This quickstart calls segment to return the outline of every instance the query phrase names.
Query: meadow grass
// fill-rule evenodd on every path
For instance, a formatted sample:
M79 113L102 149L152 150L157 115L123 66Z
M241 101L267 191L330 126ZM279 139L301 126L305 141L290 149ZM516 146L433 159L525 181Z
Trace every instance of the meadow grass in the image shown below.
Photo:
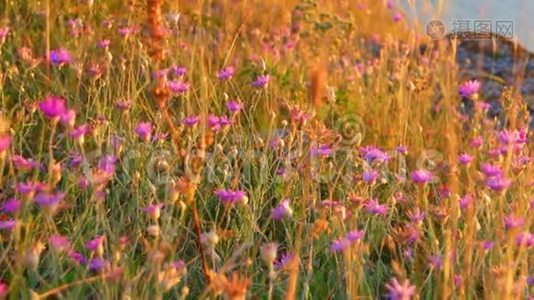
M534 201L528 112L519 92L511 87L500 96L504 118L489 119L480 82L459 79L455 43L429 41L407 25L405 13L392 1L307 0L91 1L5 1L1 1L0 132L0 299L200 299L220 297L224 299L528 299L533 296ZM468 117L461 103L474 103L475 110Z

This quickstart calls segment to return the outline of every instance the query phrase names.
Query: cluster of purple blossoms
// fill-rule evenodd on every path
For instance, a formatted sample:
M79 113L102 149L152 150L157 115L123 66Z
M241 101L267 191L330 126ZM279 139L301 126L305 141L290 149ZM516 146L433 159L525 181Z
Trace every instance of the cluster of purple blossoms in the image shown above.
M207 123L209 128L214 131L218 131L224 127L228 126L231 124L231 120L224 116L219 117L211 114L207 117Z
M360 148L360 152L363 158L369 163L383 163L387 162L390 158L389 154L388 154L379 148L372 146L366 146Z
M24 195L29 198L33 198L33 195L37 192L46 192L49 190L48 185L45 184L41 182L35 181L29 181L25 182L18 182L15 187L16 191L21 194Z
M34 169L38 169L41 165L39 162L32 159L26 158L20 155L14 155L10 158L15 168L21 171L28 171Z
M379 199L372 198L374 199L368 199L364 205L366 211L372 214L380 215L382 216L386 215L388 210L388 206L385 204L380 204L378 200Z
M364 230L353 230L348 233L345 237L341 239L337 239L332 242L330 246L330 250L333 252L341 252L362 239L364 235Z
M231 205L239 202L243 202L244 201L246 197L246 193L245 192L241 190L219 189L215 191L215 193L221 202L225 204Z
M485 185L489 188L494 191L499 192L506 190L510 186L512 182L511 180L505 177L503 171L500 166L487 163L483 163L481 166L481 171L486 177L485 181Z

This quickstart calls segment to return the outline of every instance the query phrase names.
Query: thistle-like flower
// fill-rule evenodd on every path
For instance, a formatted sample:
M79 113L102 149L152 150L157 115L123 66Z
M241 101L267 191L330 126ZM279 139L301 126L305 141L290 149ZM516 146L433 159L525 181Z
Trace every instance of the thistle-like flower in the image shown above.
M415 295L416 291L416 287L412 285L407 279L401 283L395 278L385 285L388 291L387 295L389 299L394 300L409 300Z
M66 113L67 113L67 108L65 99L55 96L46 96L43 100L39 102L39 107L43 114L48 118L55 121L59 121L60 117Z
M469 98L475 100L478 98L478 93L480 89L481 83L477 80L472 80L464 82L460 85L459 90L461 96L465 98Z
M286 218L291 217L293 213L293 211L289 205L289 199L284 199L279 205L272 209L271 214L271 218L274 220L280 220Z

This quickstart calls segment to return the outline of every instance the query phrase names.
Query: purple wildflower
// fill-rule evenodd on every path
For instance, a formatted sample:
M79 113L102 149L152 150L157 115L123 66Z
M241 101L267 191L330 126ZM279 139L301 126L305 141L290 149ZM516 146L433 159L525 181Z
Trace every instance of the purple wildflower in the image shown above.
M197 116L187 116L189 117L185 117L182 121L182 125L183 124L186 126L191 127L197 124L199 120L199 117Z
M9 285L1 281L0 282L0 299L2 299L7 298L9 291Z
M136 33L137 32L137 28L133 26L126 26L118 29L119 36L120 35L124 37L127 37Z
M518 234L516 238L516 242L518 246L523 246L530 247L534 246L534 234L532 234L528 232L522 232Z
M0 27L0 45L4 43L8 34L10 29L9 28L4 26L5 27Z
M69 64L72 60L71 53L70 55L69 51L64 48L59 48L50 51L49 56L50 61L52 64L59 65Z
M494 177L486 178L485 185L494 191L499 192L500 192L508 188L511 184L511 180L506 178L502 176L496 176Z
M369 213L378 215L382 215L382 216L387 214L388 208L386 204L380 204L377 199L369 199L365 204L365 208Z
M362 175L362 179L367 183L373 185L376 181L379 175L379 172L375 170L371 169L364 171Z
M234 100L230 100L229 102L228 100L227 106L228 110L232 113L238 113L242 108L242 106L238 101Z
M163 203L159 203L157 204L151 204L147 206L143 209L145 213L150 216L153 220L158 220L160 216L161 212L161 208L163 207Z
M139 122L135 128L135 129L136 134L138 135L140 139L146 142L150 140L152 133L152 124L149 122Z
M470 142L470 146L474 148L480 148L478 147L482 146L484 140L483 139L481 136L477 136L477 137L472 138Z
M115 104L116 107L120 110L124 112L128 110L132 105L132 100L128 99L120 99L122 100L117 100L117 102Z
M412 172L411 175L411 179L416 183L420 183L425 184L431 182L433 179L433 174L429 171L422 169L421 170L417 170Z
M36 161L32 159L28 159L23 157L19 155L13 155L11 159L15 167L16 168L23 171L26 171L39 168L40 164Z
M209 128L214 131L218 131L220 128L220 123L219 125L220 119L220 118L214 115L210 114L207 118L207 123Z
M69 134L75 140L83 144L85 135L86 135L91 131L91 127L87 124L83 124L71 130Z
M65 127L70 128L74 126L76 117L76 113L74 110L68 109L64 112L64 113L60 115L60 123Z
M27 182L20 182L16 184L16 190L21 194L28 195L37 192L45 191L47 188L46 184L39 182L29 181Z
M187 70L186 69L185 67L177 66L173 66L172 68L171 66L171 71L175 76L180 77L184 76L185 75Z
M474 158L470 155L466 153L463 153L459 155L458 159L459 163L463 165L467 165L472 162Z
M89 260L87 264L89 270L93 272L98 272L102 271L107 268L109 264L105 259L98 257L97 257Z
M311 151L312 156L318 156L327 157L331 155L333 151L330 145L326 144L325 144L318 146L314 145L312 146Z
M518 217L514 215L509 215L504 218L504 220L505 228L509 230L518 228L524 225L525 223L525 219L521 217Z
M10 231L15 228L16 224L16 221L13 219L7 219L9 220L0 221L0 230L5 230Z
M76 264L85 264L87 260L80 252L70 251L68 253L68 257L72 259Z
M19 210L21 206L21 201L15 198L12 198L3 203L2 207L2 211L6 212L7 213L16 214Z
M55 251L60 252L66 252L70 250L71 246L71 244L68 238L64 236L55 234L51 236L50 235L49 241L50 245Z
M401 13L400 12L396 12L394 13L392 18L394 22L398 22L402 20L402 18L403 18Z
M99 236L101 235L97 236L96 236L91 240L85 243L85 248L90 251L99 252L103 252L103 250L104 236Z
M494 247L495 243L493 241L487 240L486 241L482 241L481 246L481 247L484 251L488 251L492 249Z
M176 93L176 94L180 95L184 94L189 91L190 87L191 86L187 83L179 80L174 80L176 81L170 81L168 82L168 86L172 92Z
M42 192L37 194L34 198L35 203L37 203L40 207L45 208L52 210L52 211L56 209L59 204L59 203L64 197L64 193L56 192L58 193L50 193Z
M354 230L352 231L351 231L347 234L346 239L347 240L352 243L356 242L362 239L364 235L365 231L363 230Z
M386 286L388 293L387 295L389 299L394 300L409 300L415 295L416 291L416 287L412 285L407 279L400 284L396 278L393 278Z
M443 264L443 259L441 256L437 255L434 255L429 258L429 262L430 266L431 266L436 269L441 269L441 268Z
M260 75L256 77L256 79L250 84L255 88L259 88L257 89L264 88L269 84L270 79L269 75Z
M471 196L467 194L465 195L459 199L459 205L462 210L464 210L466 209L472 204L473 200Z
M100 40L97 44L97 47L102 49L106 49L110 46L110 42L111 43L109 39L104 39Z
M234 204L238 202L242 202L245 198L246 197L246 193L244 191L240 190L235 190L237 191L226 189L219 189L215 191L215 193L221 202L225 204Z
M100 159L98 166L99 170L100 170L108 174L112 174L115 172L117 159L116 156L112 155L106 155Z
M467 98L471 98L476 95L479 91L481 86L480 82L477 80L472 80L464 82L460 85L459 90L460 93L462 97Z
M401 146L397 146L396 149L397 153L405 155L408 153L408 150L406 146L400 145Z
M271 214L271 218L274 220L279 220L292 216L293 212L293 211L289 205L289 199L285 199L280 203L276 207L272 209Z
M288 268L296 258L295 254L291 253L285 253L281 256L280 260L275 263L275 268L278 270L280 270Z
M235 70L233 66L229 66L225 68L224 68L218 72L218 79L223 80L223 81L231 79L235 73Z
M331 251L334 252L341 252L343 251L350 246L350 242L346 239L341 239L343 240L335 240L331 243L330 248Z
M0 155L4 153L11 146L12 138L10 135L3 135L1 136L0 137Z
M504 145L510 145L515 143L519 140L519 136L517 131L502 130L497 133L497 137L500 143Z
M54 120L59 120L60 117L68 111L66 106L65 99L55 96L46 96L43 100L39 102L39 107L43 114L47 117Z
M376 162L381 163L387 162L390 158L390 157L387 153L376 147L372 146L366 146L368 147L364 147L360 148L360 152L365 160L370 163Z
M492 177L501 176L503 171L502 170L499 165L494 165L487 163L483 163L481 166L481 170L487 178L488 177Z
M407 215L411 222L417 223L421 223L424 219L425 217L425 213L421 211L419 207L417 207L412 211L408 212Z

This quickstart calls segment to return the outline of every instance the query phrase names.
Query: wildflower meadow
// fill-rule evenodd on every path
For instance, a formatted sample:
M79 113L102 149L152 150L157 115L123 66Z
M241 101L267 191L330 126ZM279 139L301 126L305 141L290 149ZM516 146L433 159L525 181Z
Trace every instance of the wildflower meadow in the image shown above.
M534 299L534 165L532 161L531 104L526 85L534 72L534 56L515 41L496 36L486 41L464 41L454 34L431 39L408 14L413 1L331 0L2 0L0 9L0 299ZM481 71L472 60L479 57L488 68Z

